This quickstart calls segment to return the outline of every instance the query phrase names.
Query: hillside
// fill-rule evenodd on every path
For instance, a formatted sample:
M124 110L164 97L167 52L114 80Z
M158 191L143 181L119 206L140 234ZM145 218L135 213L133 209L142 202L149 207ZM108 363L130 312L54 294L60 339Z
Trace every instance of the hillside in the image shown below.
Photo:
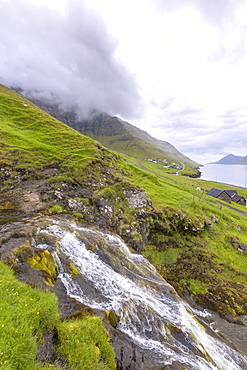
M2 284L5 295L0 304L6 304L4 310L0 310L1 328L0 352L8 351L0 360L0 368L7 364L9 369L25 368L28 361L32 370L64 369L77 370L85 368L92 370L121 369L146 370L211 368L224 368L224 363L239 370L247 366L245 355L246 346L247 284L247 234L246 217L205 194L214 184L202 180L149 172L134 164L132 159L107 149L98 142L58 121L16 93L0 85L0 251ZM24 331L26 322L32 322L29 330L25 330L25 345L20 345L22 336L16 333L16 326ZM35 292L37 288L48 294L46 298ZM41 303L49 302L50 311ZM14 276L7 270L8 265L14 272ZM18 285L14 278L26 284ZM242 195L246 194L244 189L237 192ZM151 163L152 171L155 172L155 164ZM11 307L17 307L17 316ZM14 345L17 336L19 345ZM150 340L154 346L150 349Z
M172 145L165 141L157 140L144 131L124 121L117 117L113 117L105 113L93 113L88 119L77 119L77 114L73 111L67 112L62 111L57 105L46 100L31 99L33 102L42 109L57 119L63 122L77 131L98 141L107 148L129 156L141 159L149 158L154 159L158 158L165 159L169 162L183 163L189 167L196 168L200 165L181 153Z

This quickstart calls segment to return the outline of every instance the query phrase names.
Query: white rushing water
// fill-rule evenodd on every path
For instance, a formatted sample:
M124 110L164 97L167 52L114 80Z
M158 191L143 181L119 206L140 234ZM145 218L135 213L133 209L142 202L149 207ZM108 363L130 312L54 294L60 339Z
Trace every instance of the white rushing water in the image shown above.
M40 232L47 232L55 236L59 244L59 248L53 254L59 274L58 276L64 284L68 295L88 306L95 309L114 311L120 319L117 329L128 335L140 347L151 351L163 364L171 364L174 360L189 364L191 369L208 370L208 369L237 370L247 369L247 359L229 347L221 340L208 334L204 328L198 324L195 316L177 295L172 287L160 276L152 265L142 256L131 253L125 244L116 235L110 235L97 231L79 227L72 224L69 229L56 222ZM65 256L70 259L80 272L82 278L71 276L64 270L62 261ZM93 250L87 249L84 242L89 241L94 246ZM39 244L38 248L50 248L45 244Z

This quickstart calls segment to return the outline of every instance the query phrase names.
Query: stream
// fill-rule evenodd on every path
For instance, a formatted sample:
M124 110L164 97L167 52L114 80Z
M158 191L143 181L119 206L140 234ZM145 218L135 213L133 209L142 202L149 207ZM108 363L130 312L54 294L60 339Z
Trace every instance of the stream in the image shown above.
M210 312L205 310L197 313L185 302L179 297L173 287L164 280L150 263L142 256L131 252L121 239L116 235L105 233L95 229L84 228L68 222L49 219L49 225L37 229L40 235L48 234L56 239L56 248L51 248L51 245L41 242L35 244L35 248L48 249L52 253L57 267L58 277L64 285L69 296L94 309L114 311L119 318L117 329L127 335L138 346L150 353L150 356L167 366L175 361L184 364L186 369L195 370L221 369L226 370L247 370L247 358L226 344L217 333L206 324L202 323L203 316L211 316ZM69 259L81 274L71 275L66 272L64 261Z

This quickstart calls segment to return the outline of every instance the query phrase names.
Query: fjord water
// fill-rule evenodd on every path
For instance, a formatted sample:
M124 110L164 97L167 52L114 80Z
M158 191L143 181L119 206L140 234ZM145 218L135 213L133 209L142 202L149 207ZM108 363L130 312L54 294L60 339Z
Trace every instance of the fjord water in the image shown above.
M178 362L184 365L187 370L229 369L240 370L247 369L247 358L241 355L222 341L217 334L198 323L194 311L180 299L173 288L161 277L153 266L142 256L130 252L128 248L118 236L104 233L94 229L84 228L65 221L50 220L48 225L38 229L38 233L42 234L46 233L56 239L56 249L51 250L51 246L45 243L41 244L37 243L36 248L48 249L52 252L57 266L58 277L63 283L69 296L94 309L114 311L119 318L117 329L125 334L137 345L148 352L150 356L165 365L170 365L174 362ZM79 271L81 275L70 275L66 270L64 261L67 257ZM200 317L211 314L203 311Z
M207 164L201 167L200 166L201 175L200 179L215 181L220 183L224 183L242 187L246 188L247 186L247 165L234 165L212 164Z

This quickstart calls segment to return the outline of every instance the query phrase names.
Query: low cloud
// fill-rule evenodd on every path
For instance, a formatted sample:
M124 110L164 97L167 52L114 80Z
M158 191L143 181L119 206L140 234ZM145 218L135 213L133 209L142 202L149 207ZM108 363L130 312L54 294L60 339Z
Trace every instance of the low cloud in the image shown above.
M67 6L64 13L41 6L27 0L11 0L11 2L5 1L0 1L0 51L1 55L0 66L0 82L10 87L19 87L31 94L48 98L58 96L60 106L66 109L72 106L76 107L79 115L86 115L93 109L122 116L127 119L140 118L142 109L141 101L135 76L131 74L116 56L117 42L108 31L105 23L98 13L86 7L83 0L71 0L67 2Z
M194 7L200 14L203 19L208 22L219 27L224 26L227 21L231 19L234 15L234 9L236 5L243 3L243 0L219 0L215 1L203 0L170 0L166 1L160 0L155 0L156 6L163 11L170 12L176 11L184 8L190 6Z

